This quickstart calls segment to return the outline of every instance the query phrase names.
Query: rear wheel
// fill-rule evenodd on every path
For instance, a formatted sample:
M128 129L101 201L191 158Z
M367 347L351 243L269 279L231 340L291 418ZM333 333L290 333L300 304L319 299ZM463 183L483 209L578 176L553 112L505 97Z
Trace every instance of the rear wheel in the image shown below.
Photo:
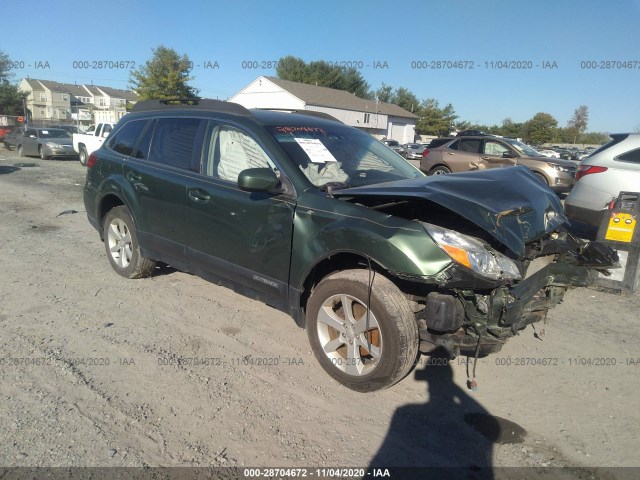
M439 166L430 170L430 175L440 175L452 173L450 169L444 166Z
M79 160L81 164L81 165L86 166L88 159L88 154L85 147L81 145L79 155Z
M382 275L364 270L348 270L328 276L321 281L310 296L307 306L307 333L313 351L322 368L332 377L344 386L357 391L369 392L389 387L404 377L411 369L416 359L419 342L417 326L414 315L405 297L393 283ZM369 284L370 275L373 280L371 290Z
M119 274L130 279L146 277L150 275L153 271L155 266L155 262L142 256L140 250L134 222L128 209L123 206L118 206L109 211L104 219L103 226L105 248L110 262L115 271Z

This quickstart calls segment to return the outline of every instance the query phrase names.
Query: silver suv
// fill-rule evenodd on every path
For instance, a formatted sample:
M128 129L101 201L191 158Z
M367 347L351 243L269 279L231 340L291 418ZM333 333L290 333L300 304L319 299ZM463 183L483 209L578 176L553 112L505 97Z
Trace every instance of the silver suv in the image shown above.
M576 176L577 183L565 201L565 210L568 217L593 226L599 226L602 212L606 209L611 200L618 196L619 192L626 191L636 192L640 191L640 133L612 134L612 140L592 153L580 163Z

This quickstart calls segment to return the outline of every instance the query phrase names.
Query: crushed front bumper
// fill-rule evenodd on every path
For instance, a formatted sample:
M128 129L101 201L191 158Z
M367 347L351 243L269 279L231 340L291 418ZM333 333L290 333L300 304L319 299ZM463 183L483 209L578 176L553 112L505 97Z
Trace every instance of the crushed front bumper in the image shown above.
M564 255L523 280L514 286L501 286L488 291L457 289L447 293L433 293L427 296L426 306L418 320L422 352L429 352L439 345L444 347L453 355L473 355L477 348L481 355L498 352L508 338L515 335L526 326L546 319L548 310L560 303L569 288L588 286L594 282L600 272L615 265L618 260L616 253L607 247L593 248L587 257L578 258Z

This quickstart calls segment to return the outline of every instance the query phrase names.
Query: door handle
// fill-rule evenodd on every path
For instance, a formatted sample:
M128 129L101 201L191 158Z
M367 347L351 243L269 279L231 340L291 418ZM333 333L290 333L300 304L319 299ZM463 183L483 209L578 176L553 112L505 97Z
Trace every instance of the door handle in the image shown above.
M142 176L136 173L132 172L128 172L126 176L130 181L134 182L138 182L142 180Z
M207 202L211 199L210 195L203 191L198 189L193 189L195 190L190 190L188 194L191 199L196 202Z

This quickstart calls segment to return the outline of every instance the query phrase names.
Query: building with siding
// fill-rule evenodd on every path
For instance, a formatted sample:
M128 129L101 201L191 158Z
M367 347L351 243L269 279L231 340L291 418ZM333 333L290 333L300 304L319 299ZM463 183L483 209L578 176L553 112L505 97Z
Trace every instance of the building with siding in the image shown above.
M326 113L346 124L361 129L380 139L385 138L396 140L401 143L413 142L415 137L416 115L394 104L384 103L360 98L346 91L288 81L273 77L260 76L227 100L243 105L247 108L258 108L292 110L308 110Z

